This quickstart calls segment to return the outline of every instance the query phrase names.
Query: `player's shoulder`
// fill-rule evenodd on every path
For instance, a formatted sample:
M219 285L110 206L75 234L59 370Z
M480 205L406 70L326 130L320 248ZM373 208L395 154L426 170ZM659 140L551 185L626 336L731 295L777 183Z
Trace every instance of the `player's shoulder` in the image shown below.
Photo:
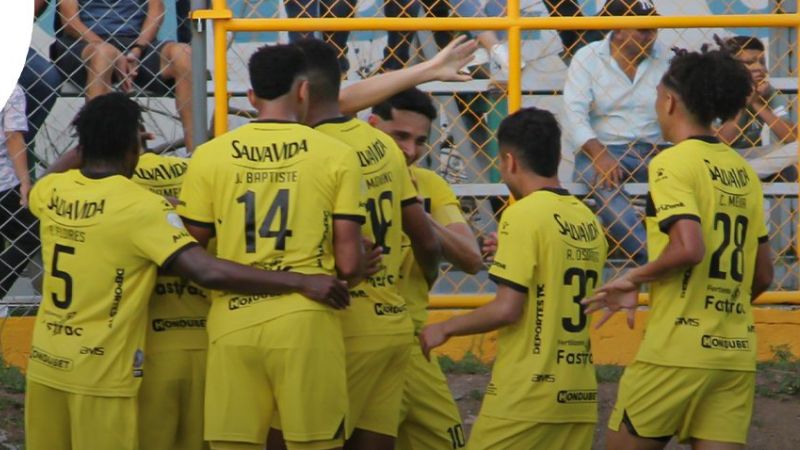
M444 178L434 171L429 169L420 167L413 164L410 169L414 179L417 181L418 185L424 185L435 191L444 191L451 192L453 191L449 183Z

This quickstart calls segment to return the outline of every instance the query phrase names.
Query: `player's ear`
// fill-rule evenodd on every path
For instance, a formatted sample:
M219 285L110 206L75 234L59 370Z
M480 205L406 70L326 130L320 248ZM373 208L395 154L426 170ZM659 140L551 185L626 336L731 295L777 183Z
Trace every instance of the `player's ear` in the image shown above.
M674 93L668 90L666 94L666 108L668 115L673 115L677 107L678 98Z
M376 127L380 120L380 118L375 114L370 114L367 120L367 121L371 126Z
M257 108L257 99L255 95L254 90L250 88L247 93L247 97L250 104L255 108Z
M308 101L309 97L309 84L308 80L303 79L298 81L297 90L297 99L299 103L304 103Z

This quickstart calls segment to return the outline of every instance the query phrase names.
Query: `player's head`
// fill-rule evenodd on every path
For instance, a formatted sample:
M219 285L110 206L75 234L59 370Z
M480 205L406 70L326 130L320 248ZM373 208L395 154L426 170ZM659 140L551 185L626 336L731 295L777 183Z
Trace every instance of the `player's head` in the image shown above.
M142 124L142 113L139 105L122 93L110 93L96 97L85 104L77 114L72 123L76 132L81 160L81 167L101 167L116 169L120 174L131 177L137 163L141 147L140 129Z
M372 113L368 120L369 123L392 137L404 153L407 164L411 165L421 157L427 149L427 145L431 124L436 117L436 110L429 95L416 88L411 88L395 95L372 108Z
M724 41L723 48L729 52L747 67L751 74L754 83L757 85L763 82L767 78L767 73L764 44L758 38L749 36L734 36Z
M318 39L308 38L297 41L295 44L305 55L311 98L314 103L325 103L334 102L338 104L341 81L341 72L337 56L337 52L332 46Z
M650 53L657 37L657 30L653 29L621 29L612 31L611 39L622 51L625 56L631 59ZM607 0L604 5L600 13L601 16L647 16L658 15L652 0Z
M676 49L676 54L657 88L656 113L664 136L668 141L677 142L682 138L677 135L677 131L691 126L710 130L712 122L718 119L724 122L734 118L745 105L752 91L752 81L750 73L744 65L725 51L720 50L693 52Z
M300 120L304 119L308 106L308 94L307 70L303 53L293 45L265 45L258 49L251 57L248 64L249 75L252 88L248 93L248 97L252 105L257 109L261 110L266 104L279 102Z
M560 149L561 131L555 116L549 111L533 107L529 107L520 110L508 116L501 122L497 134L500 152L499 156L500 160L499 165L501 176L515 197L520 197L520 180L536 176L546 178L556 177L560 160Z

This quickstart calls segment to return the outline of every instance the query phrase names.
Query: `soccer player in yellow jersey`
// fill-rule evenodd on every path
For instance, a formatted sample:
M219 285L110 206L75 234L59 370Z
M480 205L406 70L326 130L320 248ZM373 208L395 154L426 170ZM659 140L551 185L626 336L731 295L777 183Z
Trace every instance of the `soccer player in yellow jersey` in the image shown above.
M731 120L745 105L754 84L746 67L720 50L701 53L678 51L657 89L656 110L665 139L676 144L653 158L648 169L650 193L647 210L647 227L650 262L608 283L586 300L587 312L606 310L598 326L619 310L626 310L631 327L641 284L650 283L650 312L646 333L634 362L627 367L620 383L617 401L610 419L607 449L662 449L673 435L697 449L731 450L744 448L751 417L754 392L756 344L751 302L771 284L772 268L763 208L763 195L758 176L739 154L715 138L711 122Z
M366 187L365 203L367 215L365 235L383 249L382 269L351 290L352 306L341 316L347 356L348 389L353 432L347 443L348 448L376 450L393 448L396 435L405 373L412 334L412 325L404 299L400 295L398 285L402 260L402 237L405 232L410 238L412 249L419 262L426 281L431 284L438 274L440 246L414 188L401 151L390 137L361 120L342 116L338 104L340 80L335 50L321 41L312 39L297 43L306 55L311 101L306 121L320 131L349 145L346 153L357 157Z
M252 295L302 292L324 303L335 297L346 303L349 295L343 283L331 276L265 271L217 259L199 248L168 201L134 184L130 179L139 157L139 128L142 112L137 104L122 94L107 94L87 102L75 120L80 149L81 168L43 177L30 193L30 209L40 220L45 270L43 298L37 314L27 375L25 418L26 448L33 450L125 450L138 448L136 394L143 374L145 329L148 305L158 266L212 289L234 290Z
M189 231L202 242L216 233L218 256L253 266L304 273L336 274L354 284L364 275L364 264L361 225L364 220L361 174L356 156L345 144L300 123L309 108L308 73L303 53L294 46L278 45L259 48L248 61L252 88L247 97L258 112L258 119L196 148L182 187L178 211L185 219ZM278 414L290 449L329 449L341 447L349 420L344 345L338 311L300 295L272 296L243 296L228 292L214 292L207 327L210 341L207 360L205 435L214 450L263 448L273 416Z
M446 181L433 171L419 167L416 163L426 151L431 124L436 117L436 110L429 95L414 87L395 95L373 107L368 122L393 138L403 152L424 207L441 242L443 257L456 268L473 275L484 267L477 240L462 214L459 201ZM405 384L396 449L401 450L425 449L434 450L459 449L466 445L459 412L437 360L428 361L422 354L416 338L411 345L410 363L405 376ZM429 288L406 240L403 246L403 261L399 286L401 295L406 302L417 335L426 322Z
M206 358L208 339L205 326L210 304L210 293L196 285L174 275L160 274L156 281L149 306L144 365L147 375L143 378L139 393L139 442L142 449L157 450L200 450L209 447L203 436L203 416ZM188 166L188 159L146 152L141 154L132 178L134 182L161 196L174 199L179 196L182 182Z
M507 117L498 128L501 176L517 201L506 209L499 224L499 245L489 276L498 285L495 300L470 313L425 327L419 335L424 355L454 336L480 333L499 329L498 353L481 410L467 445L467 449L591 449L597 415L597 389L587 319L579 302L599 284L606 257L607 245L602 229L593 213L579 200L560 187L557 176L560 153L560 129L551 112L527 107Z

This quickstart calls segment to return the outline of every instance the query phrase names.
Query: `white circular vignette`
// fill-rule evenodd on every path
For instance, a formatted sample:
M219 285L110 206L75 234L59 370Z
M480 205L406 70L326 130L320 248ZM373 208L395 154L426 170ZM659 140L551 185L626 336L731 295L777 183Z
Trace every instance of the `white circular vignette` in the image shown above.
M14 0L3 3L3 10L0 14L0 60L2 65L0 69L0 109L6 104L26 62L27 52L30 45L32 33L34 0Z

